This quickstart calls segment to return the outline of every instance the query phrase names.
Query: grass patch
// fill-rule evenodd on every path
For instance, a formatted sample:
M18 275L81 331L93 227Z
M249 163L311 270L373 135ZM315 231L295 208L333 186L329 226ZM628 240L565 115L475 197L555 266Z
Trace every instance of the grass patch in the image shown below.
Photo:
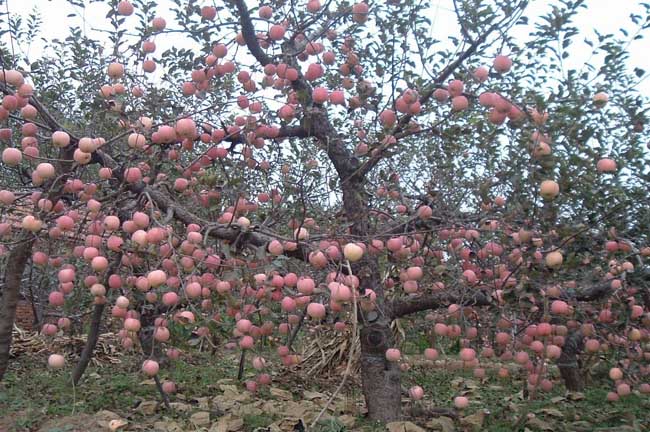
M221 393L219 385L224 379L245 394L241 385L236 383L238 356L194 353L183 361L175 361L161 370L161 380L175 380L180 394L171 401L185 402L189 410L169 412L158 411L153 415L144 415L137 408L142 402L159 400L155 386L142 383L148 380L139 371L140 357L122 356L122 364L88 368L81 384L73 389L70 380L70 367L65 372L48 370L42 361L21 358L20 362L14 362L0 385L0 430L35 431L48 420L86 414L91 416L102 410L109 410L129 419L132 424L151 425L156 421L175 421L185 429L193 430L188 418L199 409L197 398L209 399ZM634 393L614 403L606 402L606 395L612 384L609 380L593 381L580 397L573 399L566 397L564 387L557 382L552 391L531 399L523 398L523 380L517 375L503 380L491 372L483 381L473 377L471 371L414 364L410 372L403 375L403 386L420 385L425 389L425 402L406 401L404 408L405 414L429 407L452 408L454 396L467 395L471 405L458 416L465 417L484 411L485 415L481 431L512 431L519 420L524 419L518 430L543 430L546 426L555 430L618 430L631 427L641 431L650 429L650 398ZM340 378L332 378L331 382L296 376L286 375L276 381L276 385L294 393L294 401L300 403L300 389L328 392L335 388ZM359 416L358 411L345 411L350 416L357 416L353 428L336 419L322 419L313 431L323 432L365 431L369 432L384 431L385 427ZM277 420L283 420L283 412L278 411L243 415L243 430L250 432L265 428ZM344 390L345 397L351 401L351 406L362 399L361 389L355 387ZM271 396L267 388L257 395L258 400L278 399ZM423 425L431 419L416 416L410 420ZM533 413L538 423L526 424L526 416ZM225 413L211 414L213 422ZM66 425L56 427L65 431ZM247 370L247 378L254 372ZM458 431L463 426L457 423Z

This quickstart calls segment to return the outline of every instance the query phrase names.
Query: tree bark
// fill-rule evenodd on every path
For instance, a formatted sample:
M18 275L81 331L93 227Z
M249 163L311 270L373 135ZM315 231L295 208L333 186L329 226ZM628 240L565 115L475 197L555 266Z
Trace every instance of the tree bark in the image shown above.
M101 304L95 304L92 315L90 327L86 343L83 349L79 360L72 374L72 380L75 386L78 384L86 369L94 353L95 348L99 338L101 327L101 322L106 303ZM114 273L120 264L122 256L122 253L118 253L106 273L103 282L104 286L108 286L108 282L110 275Z
M583 346L582 335L578 332L572 332L567 337L557 364L566 388L570 391L582 391L584 387L583 377L582 376L578 356L582 350Z
M4 288L0 293L0 381L1 381L8 367L10 349L12 340L12 334L22 277L31 253L32 247L35 241L35 237L30 233L25 233L21 238L19 244L9 253L4 281Z
M361 348L361 368L362 388L368 412L368 417L373 420L385 422L395 421L401 417L401 381L399 364L395 362L389 362L385 356L385 351L393 346L394 339L389 320L384 320L362 327L360 334Z
M385 356L386 350L393 347L395 342L391 326L393 316L387 306L377 258L366 253L363 259L352 266L353 272L360 280L359 290L362 295L366 289L372 289L376 295L376 307L373 314L365 313L359 308L358 315L360 319L361 368L362 388L369 418L376 421L388 422L399 420L401 416L401 372L398 363L388 361ZM368 202L362 182L358 179L352 178L343 186L343 204L347 219L352 222L351 233L357 236L366 237L371 233Z
M86 369L92 357L99 337L103 312L105 308L105 304L96 304L94 307L88 336L79 360L72 374L72 380L75 386L78 384Z

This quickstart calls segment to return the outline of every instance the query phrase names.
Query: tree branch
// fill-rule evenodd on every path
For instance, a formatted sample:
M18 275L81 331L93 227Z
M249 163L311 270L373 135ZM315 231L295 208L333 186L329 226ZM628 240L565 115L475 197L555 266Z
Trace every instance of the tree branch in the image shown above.
M298 78L290 83L292 88L300 97L304 109L301 123L303 128L306 132L305 137L310 136L317 138L322 148L326 151L340 178L343 182L356 173L359 163L354 163L355 159L352 154L346 147L343 139L332 125L325 108L313 104L311 87L300 71L300 67L292 56L286 51L290 50L299 52L294 42L283 44L283 54L289 57L288 63L298 71ZM242 27L242 34L250 52L263 67L271 62L271 58L260 48L249 12L244 0L233 0L238 12Z
M234 2L238 10L239 15L242 28L242 34L248 48L251 53L263 67L272 62L267 54L263 51L259 44L255 31L245 0L235 0Z
M490 26L488 29L469 45L467 49L460 54L457 59L443 69L426 91L420 97L419 103L423 106L427 103L432 96L435 90L441 86L467 58L474 54L477 50L497 28L501 27L502 21L499 21ZM374 168L383 157L383 152L378 150L360 169L360 175L364 176ZM393 133L394 137L403 133L405 127L409 124L413 117L410 113L401 117Z
M230 242L238 242L257 247L265 246L277 237L252 230L243 230L238 225L230 224L213 224L201 218L177 203L169 196L159 189L154 188L142 182L134 184L128 186L131 191L138 194L146 194L162 212L168 212L185 225L196 224L200 226L213 238ZM113 158L100 150L97 150L94 162L107 167L114 168L118 165ZM303 245L298 244L297 250L291 251L286 251L285 255L305 261L308 259L308 249ZM123 181L123 172L113 172L117 179Z
M389 307L390 315L392 319L398 318L418 312L422 311L439 309L454 304L458 304L464 306L489 306L493 304L488 296L481 291L477 291L471 296L464 298L460 298L450 295L423 295L415 297L411 297L406 299L396 299L389 303Z

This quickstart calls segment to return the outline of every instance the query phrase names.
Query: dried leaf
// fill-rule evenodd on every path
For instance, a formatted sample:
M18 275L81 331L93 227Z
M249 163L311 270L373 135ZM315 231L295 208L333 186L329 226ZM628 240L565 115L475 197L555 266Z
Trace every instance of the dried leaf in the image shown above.
M297 403L293 402L288 402L285 406L283 410L283 415L289 418L293 418L298 419L304 416L306 409L305 407Z
M195 413L190 416L190 422L196 426L199 427L206 426L210 424L210 412L200 411Z
M356 418L354 416L348 415L344 415L337 418L338 421L347 428L352 428L356 422Z
M115 419L110 421L109 420L108 427L112 432L116 431L125 426L129 423L127 421L123 419Z
M482 430L483 422L484 424L485 414L483 411L478 411L471 415L461 418L461 424L468 430L478 431Z
M198 407L200 410L209 411L210 409L210 399L207 397L197 397L195 402L198 402Z
M393 422L386 424L387 430L390 432L426 432L424 429L411 422L407 421L399 421L397 422Z
M244 426L244 421L240 418L229 414L220 418L218 422L212 425L208 432L236 432L242 430Z
M564 414L559 410L554 408L545 408L537 411L537 413L542 413L551 416L559 418L563 418Z
M156 412L157 406L157 402L153 401L142 401L135 410L145 415L152 415Z
M181 412L188 412L193 410L192 406L188 404L180 402L172 402L171 401L170 406L174 411Z
M585 395L583 393L579 392L570 392L566 395L569 400L576 401L585 399Z
M452 379L450 383L452 388L459 388L463 386L464 384L465 378L461 377L457 377L457 378Z
M105 410L97 412L94 416L98 425L111 431L116 431L121 428L122 428L129 423L119 415L111 411Z
M556 428L551 424L543 420L538 417L534 416L535 417L530 417L527 421L526 425L532 427L536 430L548 431L552 431Z
M239 406L232 409L232 413L240 417L249 416L255 416L262 415L265 411L260 408L261 402L249 404L243 404ZM274 412L272 411L266 411L269 412Z
M431 419L426 423L426 427L430 429L435 431L450 432L455 432L454 420L448 417L441 416L441 417Z
M303 398L309 400L317 399L318 398L327 399L327 397L325 394L318 392L308 391L310 390L305 390L303 393Z
M157 421L159 422L155 422L153 426L155 431L172 432L183 432L183 429L177 422L173 421Z
M272 396L287 400L293 400L293 396L291 392L279 388L273 387L269 390Z

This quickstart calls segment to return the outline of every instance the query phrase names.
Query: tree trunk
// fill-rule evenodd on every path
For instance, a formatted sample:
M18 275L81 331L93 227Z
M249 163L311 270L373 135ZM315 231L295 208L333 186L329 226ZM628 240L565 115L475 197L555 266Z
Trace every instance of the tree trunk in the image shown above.
M96 304L93 309L90 327L86 343L83 349L79 360L72 374L72 379L74 384L77 385L84 373L93 355L100 334L103 312L105 308L105 304ZM110 275L114 273L121 263L122 254L120 251L114 258L102 281L103 285L108 286L108 282Z
M561 355L558 360L557 365L564 382L566 389L570 391L582 391L584 387L584 384L578 357L583 347L583 339L580 332L572 332L567 337L564 344Z
M393 336L389 321L383 321L364 326L360 331L361 351L361 374L363 391L369 418L377 421L388 422L398 420L401 415L401 385L399 363L387 361L385 355L387 349L393 347Z
M86 369L92 357L99 337L103 312L105 308L105 304L96 304L94 307L88 336L79 360L72 374L72 380L75 385L78 384Z
M389 362L385 356L387 349L394 347L394 338L391 328L392 312L387 310L382 282L377 258L367 254L362 260L352 265L353 273L360 279L359 291L362 295L368 288L376 293L375 309L369 313L359 310L360 323L363 323L360 332L362 389L368 411L368 416L371 420L386 422L399 420L401 416L401 388L399 363ZM343 189L343 204L347 218L352 224L350 229L351 233L362 238L369 237L371 232L368 203L363 184L358 179L345 182Z
M1 381L8 367L9 356L12 339L12 334L15 318L17 304L20 291L22 276L30 256L35 237L30 233L26 233L20 239L18 244L10 253L6 265L4 282L4 288L0 293L0 381Z

